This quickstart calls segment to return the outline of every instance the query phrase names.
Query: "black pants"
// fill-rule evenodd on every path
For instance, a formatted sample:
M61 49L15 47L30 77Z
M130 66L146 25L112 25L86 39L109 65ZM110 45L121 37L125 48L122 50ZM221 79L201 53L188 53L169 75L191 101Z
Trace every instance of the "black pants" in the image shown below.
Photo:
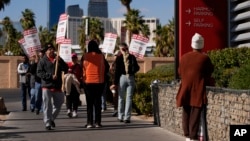
M73 85L71 85L71 90L70 95L67 95L66 98L66 106L68 110L69 108L72 112L72 107L73 109L73 110L77 111L78 110L79 102L80 102L79 97L80 95L77 90L75 86Z
M104 87L104 83L90 83L92 84L87 84L86 83L85 88L87 107L87 124L91 124L92 125L94 121L93 120L93 111L95 111L95 124L101 124L101 102L102 104L101 98Z
M200 119L202 108L200 107L184 106L183 106L182 123L184 133L184 137L185 136L191 139L196 139L199 137L197 136L198 132L200 123Z

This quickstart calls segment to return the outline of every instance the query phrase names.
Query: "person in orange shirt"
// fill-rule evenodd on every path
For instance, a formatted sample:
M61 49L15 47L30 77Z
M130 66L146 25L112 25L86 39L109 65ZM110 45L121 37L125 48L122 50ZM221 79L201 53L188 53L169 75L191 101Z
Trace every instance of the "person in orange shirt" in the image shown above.
M85 91L87 106L87 128L91 128L94 127L94 122L93 111L95 111L95 127L98 128L102 127L101 122L101 96L104 89L105 75L108 73L109 69L109 65L105 58L100 50L97 42L93 40L91 40L88 45L87 49L87 53L84 54L82 63L83 65L83 80L85 87Z

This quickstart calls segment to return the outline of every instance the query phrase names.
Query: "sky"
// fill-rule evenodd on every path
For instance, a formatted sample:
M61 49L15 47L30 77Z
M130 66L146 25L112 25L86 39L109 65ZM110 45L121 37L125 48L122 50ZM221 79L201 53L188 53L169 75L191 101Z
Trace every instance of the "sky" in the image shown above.
M10 4L5 6L5 9L0 11L0 17L1 21L4 17L8 16L11 20L12 21L19 21L22 16L22 12L26 9L28 9L32 10L35 15L36 26L38 27L41 26L46 27L47 19L47 0L11 0ZM163 25L167 24L169 20L171 20L174 16L174 0L133 0L131 4L131 8L140 10L140 14L146 18L159 18L161 24ZM114 18L125 17L123 16L126 11L125 7L121 4L120 0L108 0L108 10L109 18ZM66 0L66 6L78 4L83 10L84 11L84 15L87 15L88 0Z

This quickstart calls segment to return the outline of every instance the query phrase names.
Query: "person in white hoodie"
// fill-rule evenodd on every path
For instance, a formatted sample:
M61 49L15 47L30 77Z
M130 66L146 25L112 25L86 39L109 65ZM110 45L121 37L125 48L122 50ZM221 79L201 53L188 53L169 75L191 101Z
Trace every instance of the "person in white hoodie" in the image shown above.
M30 77L30 76L28 72L29 71L30 63L29 65L29 60L27 56L22 56L22 62L18 64L17 71L19 75L20 88L21 92L22 102L22 111L27 111L27 92L30 98L30 82L29 84L30 80L29 81Z

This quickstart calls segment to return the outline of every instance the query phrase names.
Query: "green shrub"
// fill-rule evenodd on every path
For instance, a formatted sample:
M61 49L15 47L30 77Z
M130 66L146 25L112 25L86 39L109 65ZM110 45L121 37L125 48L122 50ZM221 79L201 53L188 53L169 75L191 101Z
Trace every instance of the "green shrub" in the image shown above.
M212 75L215 79L216 83L216 86L220 87L224 87L227 88L229 84L229 81L231 78L237 71L240 67L244 66L249 59L250 61L250 48L244 47L242 48L228 48L220 50L215 50L208 52L208 54L211 60L214 65L214 71Z
M232 77L230 80L229 85L230 88L239 89L250 89L250 60L247 64L240 68L238 70Z
M162 82L169 82L173 80L174 78L174 65L172 64L169 64L165 65L156 67L150 71L144 74L136 74L136 85L135 94L133 97L133 111L139 114L147 115L151 115L152 113L152 105L151 90L150 86L152 81L156 80L156 79L161 81Z

